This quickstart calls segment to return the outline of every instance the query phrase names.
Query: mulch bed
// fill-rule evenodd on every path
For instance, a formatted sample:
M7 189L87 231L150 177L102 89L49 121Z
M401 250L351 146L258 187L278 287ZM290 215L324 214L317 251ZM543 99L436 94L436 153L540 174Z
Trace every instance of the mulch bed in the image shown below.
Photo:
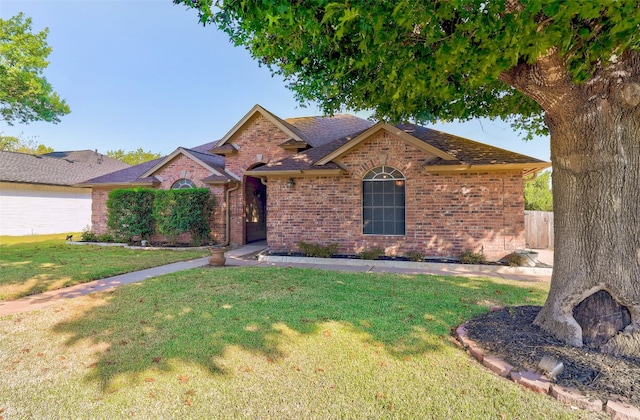
M533 321L541 308L536 306L521 306L505 308L470 320L465 324L468 336L489 353L496 355L510 364L517 370L539 370L538 365L543 356L552 356L564 364L564 370L554 381L561 386L576 388L591 397L597 397L604 402L613 399L640 407L640 359L620 356L613 356L586 349L566 345L544 332L538 327L533 325Z

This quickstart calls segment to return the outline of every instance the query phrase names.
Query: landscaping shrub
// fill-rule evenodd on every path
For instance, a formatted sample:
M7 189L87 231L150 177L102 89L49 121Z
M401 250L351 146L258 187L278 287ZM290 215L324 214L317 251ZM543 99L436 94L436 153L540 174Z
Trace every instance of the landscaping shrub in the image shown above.
M405 253L405 257L414 262L422 262L424 259L424 254L418 251L409 251Z
M111 243L116 241L113 235L108 233L104 233L106 234L99 235L97 238L97 241L100 242Z
M108 216L108 226L111 232L116 236L130 242L136 235L143 239L148 239L154 230L153 205L156 191L149 189L133 188L135 189L117 189L110 192L107 202Z
M486 263L486 257L482 251L475 253L472 251L465 251L460 254L459 260L463 264L482 264Z
M153 214L158 232L166 236L169 243L175 243L178 235L189 232L195 245L200 245L207 239L210 230L209 223L214 203L209 190L205 188L165 190L156 191Z
M520 266L524 266L527 261L527 257L521 254L514 252L510 254L506 257L506 258L508 265L514 267Z
M330 258L332 256L337 252L339 245L335 243L329 244L324 246L319 244L309 243L303 242L299 242L298 245L302 253L308 257Z
M379 248L373 248L371 249L362 251L359 254L360 259L370 260L374 260L379 258L380 256L384 255L384 250L383 250Z
M95 232L93 232L89 226L87 226L82 230L81 235L81 241L86 242L96 242L97 240L97 236Z

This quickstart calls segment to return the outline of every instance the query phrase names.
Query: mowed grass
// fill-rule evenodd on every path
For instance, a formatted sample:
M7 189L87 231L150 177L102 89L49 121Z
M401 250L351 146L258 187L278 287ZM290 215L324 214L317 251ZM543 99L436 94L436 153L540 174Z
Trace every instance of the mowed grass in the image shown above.
M545 283L523 283L494 279L334 272L309 269L249 267L245 268L203 268L173 274L59 303L40 311L0 318L0 409L6 418L212 418L310 419L345 418L497 419L588 418L586 413L566 408L555 400L530 392L489 372L450 342L450 329L470 317L487 311L492 304L541 304L549 290Z
M119 247L103 247L88 245L66 245L65 234L52 235L15 237L0 236L0 301L13 299L116 275L180 261L193 259L209 254L206 250L183 251L163 250L132 250Z

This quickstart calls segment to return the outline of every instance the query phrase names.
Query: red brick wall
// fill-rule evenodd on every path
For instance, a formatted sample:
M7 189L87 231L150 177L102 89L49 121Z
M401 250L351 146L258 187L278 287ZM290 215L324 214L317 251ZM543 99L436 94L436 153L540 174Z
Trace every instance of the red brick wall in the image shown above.
M91 218L92 226L92 231L99 235L104 234L108 231L107 222L107 202L109 193L115 188L100 188L92 187L92 214Z
M300 241L326 244L334 242L340 244L340 253L355 253L377 247L383 248L388 255L401 255L408 251L417 251L429 256L458 256L463 251L484 252L489 259L498 259L516 249L524 248L523 184L521 172L494 172L459 174L426 174L421 166L425 153L389 135L381 134L361 144L339 161L349 173L344 177L298 178L293 188L286 188L286 179L270 179L268 185L268 242L271 249L277 251L295 251ZM381 165L388 165L402 171L406 179L406 236L362 235L362 177L368 170Z

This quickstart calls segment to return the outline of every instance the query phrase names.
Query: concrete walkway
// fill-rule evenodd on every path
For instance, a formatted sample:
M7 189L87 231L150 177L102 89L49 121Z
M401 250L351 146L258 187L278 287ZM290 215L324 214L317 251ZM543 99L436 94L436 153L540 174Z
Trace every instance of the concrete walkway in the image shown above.
M369 261L365 260L280 257L257 255L266 248L266 242L258 242L225 252L226 262L225 266L263 266L298 267L355 272L387 272L405 274L423 274L469 276L499 277L509 279L527 281L550 281L552 268L470 265L433 263L418 263L394 261ZM128 284L139 282L153 277L208 265L208 256L197 259L175 263L94 281L19 299L0 303L0 317L38 309L72 298Z

